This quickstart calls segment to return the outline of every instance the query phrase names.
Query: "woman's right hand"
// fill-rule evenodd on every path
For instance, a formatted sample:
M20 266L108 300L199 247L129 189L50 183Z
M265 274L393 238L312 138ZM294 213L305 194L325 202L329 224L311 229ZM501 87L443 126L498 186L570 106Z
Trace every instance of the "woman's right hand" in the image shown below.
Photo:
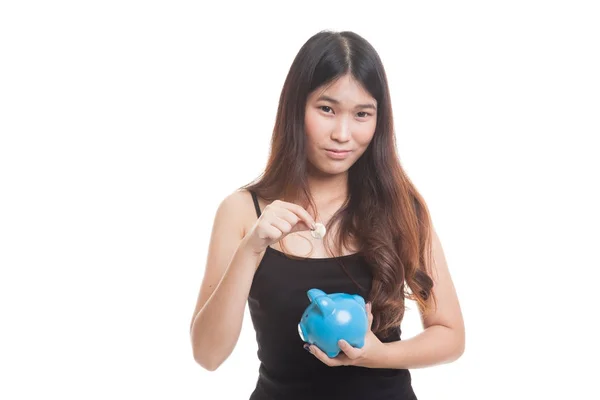
M260 254L265 251L268 246L281 240L290 233L301 231L313 230L315 227L315 222L312 216L303 208L299 205L279 200L275 200L270 204L266 206L254 225L244 238L246 244L255 254Z

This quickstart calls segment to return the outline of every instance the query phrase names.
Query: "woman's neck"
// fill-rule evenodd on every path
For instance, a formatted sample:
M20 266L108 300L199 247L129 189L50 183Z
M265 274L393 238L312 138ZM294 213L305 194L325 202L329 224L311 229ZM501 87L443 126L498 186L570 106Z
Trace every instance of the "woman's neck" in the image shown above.
M348 195L348 181L347 174L341 174L336 176L316 177L309 176L308 181L309 190L317 206L325 206L338 203L343 203Z
M327 222L343 205L346 201L348 194L347 179L347 175L333 176L326 178L319 178L309 177L309 190L315 204L316 210L311 214L318 214L318 218L320 222Z

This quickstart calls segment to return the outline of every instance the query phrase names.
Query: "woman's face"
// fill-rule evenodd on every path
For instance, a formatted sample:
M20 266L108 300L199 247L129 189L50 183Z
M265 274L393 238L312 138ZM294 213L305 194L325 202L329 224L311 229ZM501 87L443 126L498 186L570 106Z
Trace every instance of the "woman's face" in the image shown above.
M346 172L364 152L368 146L375 132L377 116L377 102L364 88L349 75L345 75L326 87L319 88L309 95L306 106L305 121L305 127L307 138L307 154L310 164L322 173L333 175Z

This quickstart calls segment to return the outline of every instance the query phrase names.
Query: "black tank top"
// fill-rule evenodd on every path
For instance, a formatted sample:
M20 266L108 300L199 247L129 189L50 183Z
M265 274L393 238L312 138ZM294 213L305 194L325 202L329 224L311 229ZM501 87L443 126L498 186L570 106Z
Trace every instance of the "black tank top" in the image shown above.
M257 384L249 400L311 400L315 399L374 400L380 399L393 400L412 400L417 399L411 387L411 377L408 369L377 369L352 366L330 367L305 350L298 332L298 324L303 312L309 303L306 293L310 288L318 288L328 293L342 292L359 294L368 300L372 276L368 266L358 253L332 258L314 258L292 259L272 247L268 247L255 273L249 295L248 304L258 346L257 356L260 362ZM400 328L389 337L378 337L384 342L400 340ZM256 194L251 192L258 218L261 214Z

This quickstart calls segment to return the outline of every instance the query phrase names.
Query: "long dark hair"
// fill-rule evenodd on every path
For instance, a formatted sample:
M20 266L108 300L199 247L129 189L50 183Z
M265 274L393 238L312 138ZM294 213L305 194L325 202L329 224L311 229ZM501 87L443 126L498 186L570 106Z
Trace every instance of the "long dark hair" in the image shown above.
M368 297L372 304L374 318L372 330L376 333L383 333L398 327L404 316L406 298L413 299L424 313L432 308L431 297L433 282L430 277L431 255L431 239L430 216L425 202L402 168L397 154L391 103L386 74L378 53L366 39L351 31L336 32L322 31L313 36L303 45L294 59L282 89L272 137L270 153L265 170L258 179L242 188L253 191L268 202L280 199L316 209L307 185L307 170L306 139L304 123L306 102L311 92L348 73L367 90L378 103L376 129L371 142L365 152L348 171L348 197L344 204L328 223L328 231L337 222L343 235L337 235L336 244L338 249L345 248L349 240L358 243L361 255L371 268L373 275L372 287Z

